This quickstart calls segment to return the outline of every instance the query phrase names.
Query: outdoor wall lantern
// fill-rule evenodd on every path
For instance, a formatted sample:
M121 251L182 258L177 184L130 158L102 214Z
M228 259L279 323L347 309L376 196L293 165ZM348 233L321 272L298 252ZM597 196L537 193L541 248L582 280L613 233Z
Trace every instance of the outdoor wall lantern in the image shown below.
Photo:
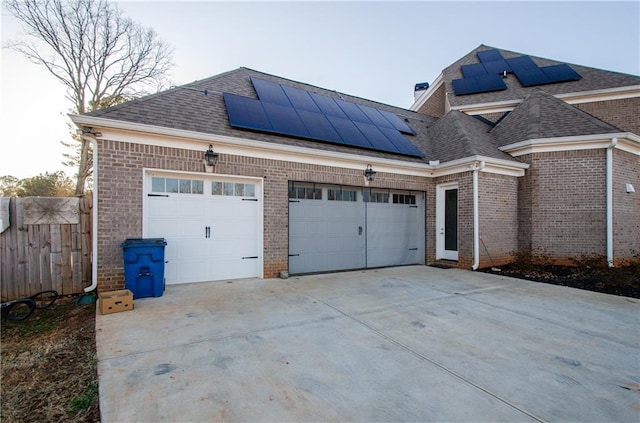
M373 181L376 173L372 168L372 165L370 164L369 163L364 171L364 175L367 181Z
M219 155L213 151L212 145L210 145L208 149L205 153L204 156L205 156L206 164L209 166L214 166L217 160Z

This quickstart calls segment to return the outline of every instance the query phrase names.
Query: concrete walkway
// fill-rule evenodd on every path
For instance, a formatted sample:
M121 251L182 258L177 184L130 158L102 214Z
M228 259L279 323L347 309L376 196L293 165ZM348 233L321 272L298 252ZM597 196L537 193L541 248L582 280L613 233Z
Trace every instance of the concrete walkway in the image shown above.
M224 421L247 422L486 422L505 421L640 422L640 300L454 269L413 266L268 280L246 280L168 286L163 297L135 300L135 310L96 317L101 422L203 422Z

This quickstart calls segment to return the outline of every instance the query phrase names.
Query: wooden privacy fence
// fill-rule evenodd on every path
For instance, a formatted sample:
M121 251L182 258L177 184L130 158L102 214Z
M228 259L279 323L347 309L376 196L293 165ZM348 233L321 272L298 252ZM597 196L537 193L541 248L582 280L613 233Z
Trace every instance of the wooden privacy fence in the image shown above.
M76 198L28 197L26 198L0 198L0 291L3 302L32 295L40 291L54 289L61 295L82 293L85 286L91 285L92 211L92 197Z

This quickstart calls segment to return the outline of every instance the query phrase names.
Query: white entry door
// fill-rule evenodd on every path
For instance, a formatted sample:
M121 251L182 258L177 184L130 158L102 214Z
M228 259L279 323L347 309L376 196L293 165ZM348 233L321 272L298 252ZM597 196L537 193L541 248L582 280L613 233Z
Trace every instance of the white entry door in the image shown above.
M436 217L436 259L454 260L458 261L458 183L452 183L438 186L436 194L436 206L437 210Z
M147 181L144 230L145 238L164 238L168 241L165 250L165 281L169 284L244 278L262 276L262 254L261 219L262 211L259 181L218 178L204 178L192 175L179 176L156 173L149 173Z

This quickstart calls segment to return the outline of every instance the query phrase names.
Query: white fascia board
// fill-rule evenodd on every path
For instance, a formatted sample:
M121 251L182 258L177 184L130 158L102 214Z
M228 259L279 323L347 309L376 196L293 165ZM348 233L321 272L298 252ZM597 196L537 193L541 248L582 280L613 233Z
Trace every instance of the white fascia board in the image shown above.
M555 95L555 97L561 99L570 104L577 104L601 101L606 101L640 97L640 85L620 87L598 90L594 90L581 92L569 93Z
M484 173L490 173L517 177L524 176L525 170L529 168L529 164L477 155L440 164L432 170L430 176L437 177L472 171L477 167L478 163L482 162L486 163L480 171Z
M444 83L443 75L441 72L440 74L433 83L427 90L424 90L414 102L414 104L408 109L417 112L426 102L437 89Z
M148 145L205 150L210 143L217 153L293 162L364 170L368 164L372 165L375 171L393 173L414 176L429 177L428 171L433 167L424 163L412 162L316 149L220 135L134 123L81 115L70 115L73 122L79 126L90 126L101 133L99 139L106 139Z
M609 134L601 134L585 136L560 137L554 138L531 139L500 147L501 150L515 157L536 153L564 151L570 151L607 148L611 143L611 138L618 138L618 144L616 148L636 154L640 154L640 137L632 133L613 133Z
M578 104L602 101L606 101L630 98L640 97L640 86L630 86L626 87L620 87L608 89L596 90L580 92L559 94L554 96L570 104ZM495 113L502 113L513 110L519 104L524 100L522 99L517 99L513 100L501 101L455 106L450 107L453 110L458 110L470 115L475 115Z

